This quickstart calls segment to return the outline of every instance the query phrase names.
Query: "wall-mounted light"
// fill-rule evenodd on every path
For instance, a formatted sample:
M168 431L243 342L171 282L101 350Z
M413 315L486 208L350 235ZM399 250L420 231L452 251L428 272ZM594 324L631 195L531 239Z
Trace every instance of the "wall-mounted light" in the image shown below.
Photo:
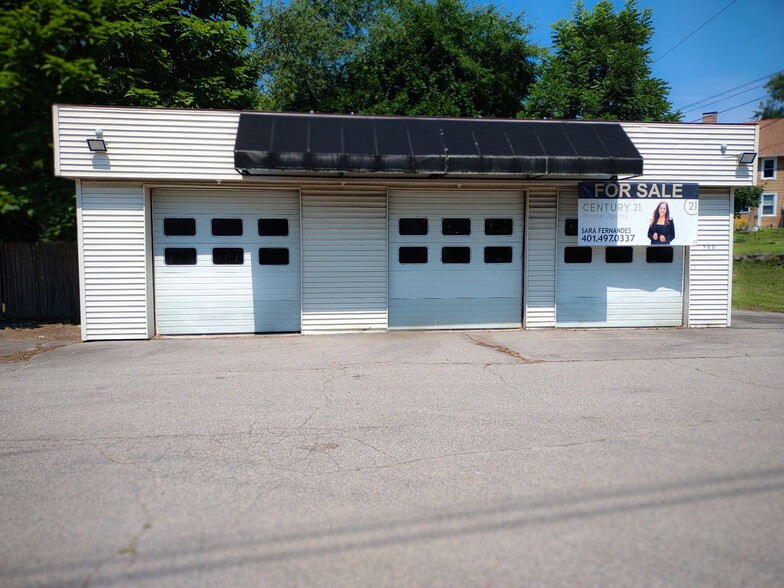
M747 165L753 163L755 158L756 158L757 154L756 152L742 152L738 157L738 163Z
M722 155L726 155L727 149L728 149L728 145L726 144L721 144L720 148Z
M88 147L91 152L107 152L107 146L105 141L103 138L103 131L100 129L95 129L95 138L88 138L86 139Z

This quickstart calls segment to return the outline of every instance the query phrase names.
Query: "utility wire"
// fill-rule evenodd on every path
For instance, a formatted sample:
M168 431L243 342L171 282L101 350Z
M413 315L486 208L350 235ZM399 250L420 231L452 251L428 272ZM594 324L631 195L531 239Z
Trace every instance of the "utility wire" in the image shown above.
M732 5L737 2L737 0L733 0L727 6L715 14L699 27L658 58L651 63L655 64L656 63L675 49L708 24L723 12L727 10Z
M762 85L754 86L712 102L705 103L700 106L686 110L681 109L680 112L685 113L697 110L701 110L707 107L730 99L759 88L763 88L764 84Z
M765 97L764 95L760 97L734 106L717 112L716 114L719 114L727 112L749 104L763 100ZM701 117L689 122L699 122L702 120Z
M713 95L683 106L681 110L687 111L693 107L696 107L706 101L714 99L741 88L770 78L775 75L784 72L784 69L770 74L734 87Z

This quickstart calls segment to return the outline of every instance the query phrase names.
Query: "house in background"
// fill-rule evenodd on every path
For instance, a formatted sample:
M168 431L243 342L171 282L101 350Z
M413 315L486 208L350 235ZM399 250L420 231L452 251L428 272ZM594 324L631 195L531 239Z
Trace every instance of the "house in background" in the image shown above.
M768 228L773 227L784 227L784 219L782 213L784 206L784 118L762 120L758 122L759 130L759 151L757 169L757 184L763 188L759 207L743 212L741 219L750 227Z

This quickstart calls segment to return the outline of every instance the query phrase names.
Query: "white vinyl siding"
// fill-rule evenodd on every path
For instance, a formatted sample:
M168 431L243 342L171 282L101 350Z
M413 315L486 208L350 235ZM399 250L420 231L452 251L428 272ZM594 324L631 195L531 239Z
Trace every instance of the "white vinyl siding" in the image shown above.
M754 185L756 165L739 165L737 159L741 152L756 151L756 124L729 124L634 123L622 122L622 126L644 159L644 174L633 181L692 182L707 186L727 186ZM726 152L722 152L722 144L727 146Z
M522 262L523 206L522 195L518 192L485 192L464 190L460 192L390 191L389 198L389 297L390 328L504 328L521 326L522 302ZM398 251L402 247L426 247L428 251L427 264L400 264ZM400 235L399 222L401 218L425 218L428 222L428 235ZM442 219L469 219L470 235L442 235ZM512 219L512 235L485 235L485 219ZM442 251L444 247L468 248L471 260L467 263L442 263ZM511 263L485 263L485 247L511 248Z
M130 184L83 182L77 193L77 212L82 259L81 263L82 335L83 340L146 339L151 336L148 306L148 271L145 200L143 186Z
M243 180L242 176L234 169L234 145L240 112L201 110L183 110L55 105L55 175L76 178L93 178L184 179L190 181L204 179ZM85 139L94 137L96 129L101 129L107 146L107 153L91 153Z
M730 322L732 240L732 199L728 193L701 193L699 204L698 233L698 243L690 248L689 275L689 326L728 326Z
M557 192L555 187L537 187L530 188L528 195L526 234L525 277L525 327L529 329L555 327L556 247L557 201Z
M577 236L565 236L565 222L567 218L577 218L577 193L560 191L558 206L558 267L556 304L557 312L557 325L565 327L648 327L681 326L683 322L683 289L684 247L673 247L673 263L647 263L646 258L646 247L632 247L633 261L629 263L606 263L604 247L592 247L592 259L590 263L564 263L564 248L577 246Z
M261 180L242 176L234 169L234 143L240 112L207 110L187 110L54 105L55 175L74 178L221 180L247 183ZM624 123L620 123L645 160L645 173L635 181L678 181L697 182L704 186L754 185L757 165L738 165L737 158L742 151L756 151L757 126L752 124L716 125L665 123ZM108 149L105 154L93 154L87 149L86 138L93 137L96 128L103 130ZM721 145L729 146L722 154Z
M155 300L157 333L166 335L193 334L291 332L300 330L300 247L299 194L295 191L271 191L216 189L161 189L153 191L153 232L155 267ZM196 236L166 236L163 227L165 218L195 219ZM196 265L166 265L165 252L167 248L194 248L197 255ZM212 234L212 219L237 219L242 221L242 236L216 236ZM288 225L288 236L259 236L258 219L285 219ZM260 265L259 249L263 247L288 250L289 263L285 265ZM213 263L214 248L242 248L244 263L223 265Z
M302 294L302 333L386 330L387 326L387 206L385 190L361 189L356 192L338 188L332 191L318 188L302 193L303 255Z

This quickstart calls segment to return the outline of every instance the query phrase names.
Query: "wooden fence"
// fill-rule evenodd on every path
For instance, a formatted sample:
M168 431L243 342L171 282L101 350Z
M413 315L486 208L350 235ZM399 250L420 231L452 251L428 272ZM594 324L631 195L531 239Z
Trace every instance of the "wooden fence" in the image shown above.
M78 253L76 243L54 243L0 242L0 299L3 319L74 320L79 319L80 311L78 267Z

